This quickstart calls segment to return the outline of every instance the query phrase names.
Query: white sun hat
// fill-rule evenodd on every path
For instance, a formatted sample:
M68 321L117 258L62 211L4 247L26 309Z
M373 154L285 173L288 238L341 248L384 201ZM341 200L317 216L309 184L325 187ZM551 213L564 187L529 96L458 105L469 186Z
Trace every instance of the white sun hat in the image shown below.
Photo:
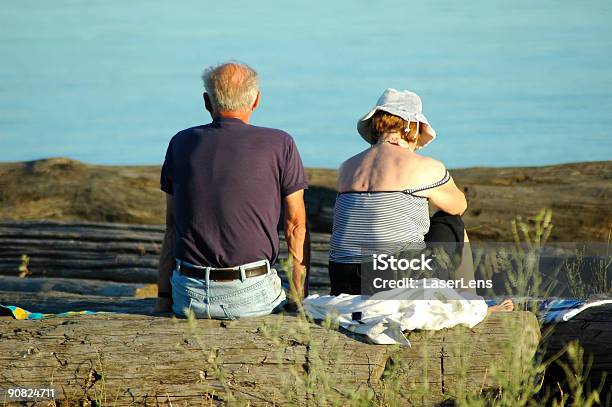
M436 138L436 133L429 123L427 119L422 113L422 103L420 98L416 93L409 91L401 91L391 88L387 88L379 98L376 106L358 121L357 128L360 135L370 144L375 144L376 139L370 128L370 122L373 115L378 111L383 111L399 117L409 122L418 122L420 130L418 141L418 147L423 148Z

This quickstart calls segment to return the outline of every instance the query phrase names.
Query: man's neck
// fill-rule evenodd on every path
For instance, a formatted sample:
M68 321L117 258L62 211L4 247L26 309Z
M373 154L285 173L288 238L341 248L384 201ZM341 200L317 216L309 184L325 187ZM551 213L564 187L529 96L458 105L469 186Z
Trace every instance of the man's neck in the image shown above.
M224 111L222 112L218 112L215 116L215 118L235 118L240 120L247 124L249 123L251 114L253 112L239 111Z

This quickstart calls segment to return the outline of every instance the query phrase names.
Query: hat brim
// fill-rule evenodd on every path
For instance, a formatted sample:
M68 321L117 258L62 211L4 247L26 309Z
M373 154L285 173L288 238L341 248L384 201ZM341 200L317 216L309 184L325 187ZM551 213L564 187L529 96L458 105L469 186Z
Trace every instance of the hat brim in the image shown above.
M433 141L436 137L436 133L423 114L419 113L409 117L405 117L405 113L398 110L396 112L394 109L386 107L384 108L377 106L370 111L359 120L357 125L357 129L362 138L367 142L372 145L376 143L375 135L371 132L370 123L372 116L378 111L383 111L399 117L410 122L418 121L420 124L419 138L417 144L418 148L423 148Z

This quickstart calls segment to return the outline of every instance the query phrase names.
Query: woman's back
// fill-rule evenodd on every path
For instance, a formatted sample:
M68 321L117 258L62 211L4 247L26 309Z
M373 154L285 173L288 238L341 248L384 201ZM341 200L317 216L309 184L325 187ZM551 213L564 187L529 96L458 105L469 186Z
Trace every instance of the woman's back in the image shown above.
M445 174L445 168L439 161L414 153L408 149L387 143L382 143L374 146L346 160L339 169L338 182L338 192L355 191L399 191L407 189L411 189L430 184L442 178Z
M437 165L435 160L420 156L408 150L397 146L381 144L373 147L347 160L342 166L339 173L339 194L337 198L334 213L334 224L330 247L330 261L345 263L359 263L367 260L375 253L391 253L405 248L407 243L423 242L430 225L427 198L417 193L448 181L448 174L444 168ZM434 173L436 177L435 181L431 182ZM435 174L441 170L445 171L441 174Z

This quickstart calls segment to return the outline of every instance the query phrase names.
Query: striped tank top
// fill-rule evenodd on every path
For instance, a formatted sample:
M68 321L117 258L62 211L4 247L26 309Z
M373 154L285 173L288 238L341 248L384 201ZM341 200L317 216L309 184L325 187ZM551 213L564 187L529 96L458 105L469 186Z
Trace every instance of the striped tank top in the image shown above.
M428 199L414 194L445 184L450 180L450 175L447 170L442 180L426 186L398 191L351 191L339 193L335 203L332 235L330 243L330 261L341 263L361 263L372 259L372 254L391 254L407 248L412 244L424 242L424 236L428 232L430 224Z

